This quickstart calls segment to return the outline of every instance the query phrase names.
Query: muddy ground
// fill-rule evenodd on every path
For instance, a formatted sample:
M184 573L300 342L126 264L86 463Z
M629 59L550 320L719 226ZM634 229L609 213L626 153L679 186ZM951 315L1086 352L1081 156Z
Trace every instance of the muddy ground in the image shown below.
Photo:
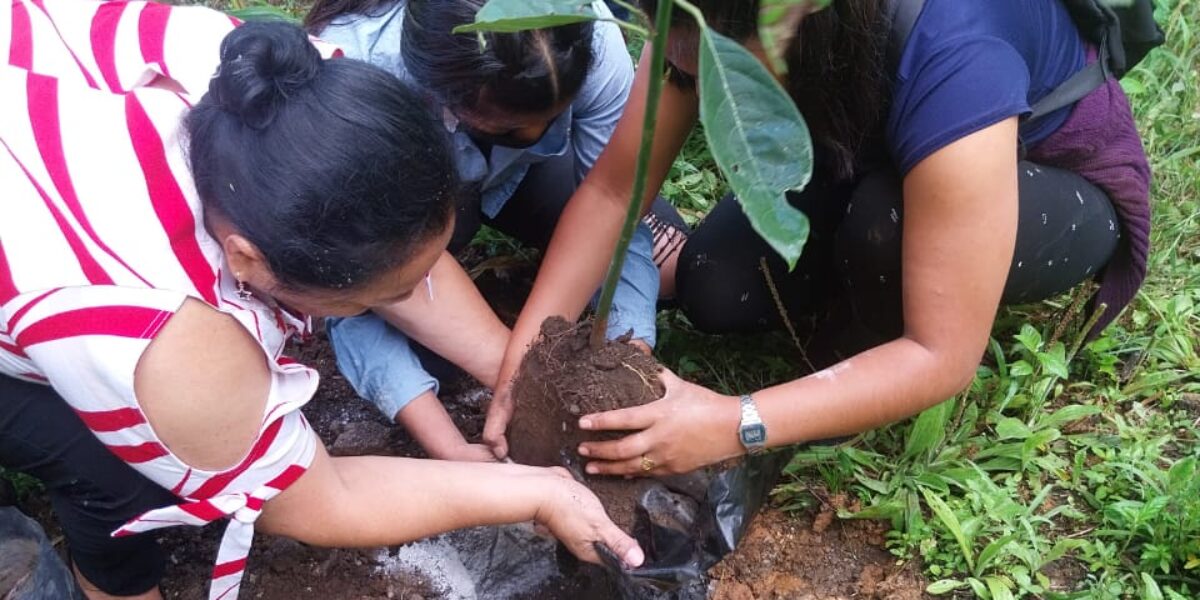
M558 599L582 600L616 598L616 591L594 573L576 571L567 577L557 573L552 542L529 542L530 534L517 532L518 544L539 544L536 559L515 558L522 581L541 581L534 587L511 584L494 578L463 587L467 575L461 563L446 565L437 562L444 546L493 544L493 555L513 552L496 541L513 537L508 531L474 530L462 536L400 547L350 550L317 549L284 539L258 535L252 552L241 598L260 600L322 599L327 600L456 600L460 598L553 600ZM804 514L786 514L772 507L760 514L739 550L711 570L708 597L717 600L852 598L903 600L923 598L926 583L913 566L901 567L883 547L885 524L836 520L829 504ZM361 400L337 373L332 351L322 335L295 351L296 358L320 370L323 384L304 412L333 455L372 454L422 456L421 450L402 429L392 425L372 406ZM177 528L160 533L160 542L169 559L162 589L167 600L199 600L206 597L210 571L223 524L200 529ZM489 393L484 387L464 379L444 383L443 398L453 418L470 440L479 440ZM45 524L52 539L62 540L42 498L27 499L25 508ZM512 319L516 311L502 299L496 308L503 318ZM479 281L484 288L495 274L485 273ZM501 278L499 289L515 287Z

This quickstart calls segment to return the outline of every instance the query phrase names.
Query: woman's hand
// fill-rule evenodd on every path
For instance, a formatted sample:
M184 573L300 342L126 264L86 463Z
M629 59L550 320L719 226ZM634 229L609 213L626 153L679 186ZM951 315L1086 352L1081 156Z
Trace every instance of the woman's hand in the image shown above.
M660 376L667 390L664 398L646 405L584 416L580 421L580 428L587 430L637 431L619 440L583 443L579 449L581 455L591 460L585 468L589 474L655 476L687 472L741 455L744 451L737 434L740 421L740 403L737 398L721 395L705 388L682 380L668 370Z
M488 406L485 423L482 434L482 441L487 445L498 460L503 460L507 457L508 451L506 433L508 425L512 418L515 408L511 392L512 387L511 378L503 369L501 375L494 388L493 398Z
M596 496L587 488L573 479L569 472L561 468L550 468L554 480L550 482L550 488L536 514L535 522L547 529L577 557L587 562L600 563L600 559L595 549L597 543L604 545L629 568L636 568L644 562L644 553L635 540L615 525L610 519Z

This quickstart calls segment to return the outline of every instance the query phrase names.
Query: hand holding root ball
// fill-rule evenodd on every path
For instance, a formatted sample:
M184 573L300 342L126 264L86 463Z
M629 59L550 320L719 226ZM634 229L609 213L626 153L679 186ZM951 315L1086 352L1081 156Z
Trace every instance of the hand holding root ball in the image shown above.
M628 436L612 441L587 441L578 446L579 454L589 460L585 470L591 475L657 476L687 472L743 455L745 451L737 436L741 413L739 398L719 394L701 386L684 381L665 368L660 377L667 391L661 399L639 406L586 415L579 419L579 428L588 431L633 431Z
M535 519L536 524L546 529L559 540L576 556L588 562L600 563L595 546L601 544L622 560L627 567L634 568L641 566L645 559L645 554L636 541L611 521L601 503L594 493L582 484L576 481L565 468L550 468L551 472L559 478L537 512Z

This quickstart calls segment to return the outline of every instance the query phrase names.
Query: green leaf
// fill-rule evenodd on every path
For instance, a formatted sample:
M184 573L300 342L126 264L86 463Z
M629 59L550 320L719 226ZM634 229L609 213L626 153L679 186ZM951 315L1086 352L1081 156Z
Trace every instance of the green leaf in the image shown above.
M1014 336L1026 349L1032 352L1036 352L1040 350L1042 345L1042 337L1039 331L1030 325L1025 323L1019 333Z
M453 33L490 32L508 33L526 30L553 27L593 20L600 18L592 9L592 0L489 0L486 4L478 10L474 23L459 26L454 29Z
M1155 580L1147 572L1142 572L1141 577L1143 588L1142 598L1145 600L1163 600L1164 597L1161 589Z
M713 157L735 193L753 229L793 268L809 236L809 218L788 203L786 192L802 190L811 179L813 150L811 137L806 124L793 101L757 58L736 42L704 26L701 33L699 70L700 118Z
M1189 483L1193 482L1193 478L1196 468L1197 462L1195 457L1189 457L1175 463L1168 471L1168 489L1172 492L1176 492L1187 488Z
M993 541L980 552L978 559L978 569L981 571L986 570L990 564L1002 550L1016 539L1015 535L1010 534Z
M801 20L807 15L828 7L832 0L762 0L759 10L758 29L760 40L773 69L781 75L786 74L788 68L785 55L799 28Z
M1011 591L1011 583L1003 578L995 576L990 576L983 578L986 584L989 592L993 600L1013 600L1014 597Z
M1045 352L1038 352L1038 360L1044 370L1048 373L1061 379L1065 379L1069 377L1069 370L1065 352L1065 348L1062 343L1056 342Z
M967 582L977 596L986 600L990 600L991 596L983 582L973 577L968 579Z
M997 435L1000 440L1020 439L1021 440L1028 438L1032 433L1025 423L1017 419L1010 417L1003 417L997 424L995 428Z
M1038 449L1060 438L1061 434L1059 430L1054 428L1040 430L1025 440L1022 450L1022 457L1023 461L1027 461L1033 458L1036 454Z
M947 504L940 498L923 488L922 492L926 501L935 515L951 533L958 543L969 568L973 572L975 563L971 545L965 535L960 521Z
M968 584L960 580L948 579L944 579L935 582L926 587L926 592L933 595L939 595L949 593L949 592L968 587Z
M1022 359L1015 362L1010 366L1009 374L1013 377L1023 377L1031 375L1033 372L1032 366L1026 361Z
M912 457L920 455L938 446L945 438L947 424L950 418L953 407L953 398L934 406L922 412L916 420L908 436L904 453L904 457Z
M1099 407L1088 405L1071 405L1059 409L1044 419L1039 420L1038 427L1057 427L1083 419L1102 412Z
M297 16L287 12L279 7L267 5L257 5L236 9L228 10L227 14L243 21L282 20L298 24L299 20Z

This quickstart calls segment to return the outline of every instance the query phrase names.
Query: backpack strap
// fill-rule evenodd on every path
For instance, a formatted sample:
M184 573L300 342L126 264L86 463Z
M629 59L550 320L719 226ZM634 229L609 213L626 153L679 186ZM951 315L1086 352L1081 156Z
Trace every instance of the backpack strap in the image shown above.
M888 11L890 26L887 54L891 74L898 73L899 66L903 51L918 18L925 4L925 0L889 0Z
M1098 59L1073 75L1037 102L1031 108L1031 113L1023 120L1023 124L1035 121L1062 108L1073 104L1104 84L1112 75L1109 64L1110 56L1107 40L1103 40L1098 46Z

